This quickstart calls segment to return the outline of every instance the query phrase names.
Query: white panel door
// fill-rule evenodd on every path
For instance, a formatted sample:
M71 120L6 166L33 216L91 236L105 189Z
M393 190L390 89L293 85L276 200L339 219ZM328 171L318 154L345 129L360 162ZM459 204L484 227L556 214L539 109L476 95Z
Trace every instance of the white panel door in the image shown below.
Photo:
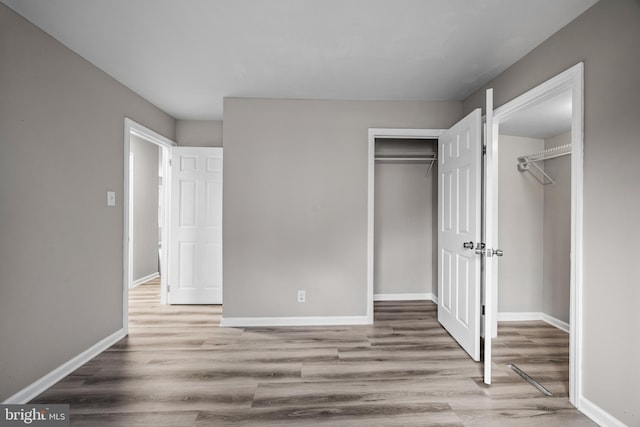
M441 135L439 139L438 162L439 160L438 208L438 320L476 362L480 359L480 300L481 294L480 283L480 257L475 253L475 248L481 237L481 169L482 152L481 129L481 110L477 109Z
M171 152L171 201L169 235L169 296L168 300L170 304L222 304L222 148L202 147L172 147Z

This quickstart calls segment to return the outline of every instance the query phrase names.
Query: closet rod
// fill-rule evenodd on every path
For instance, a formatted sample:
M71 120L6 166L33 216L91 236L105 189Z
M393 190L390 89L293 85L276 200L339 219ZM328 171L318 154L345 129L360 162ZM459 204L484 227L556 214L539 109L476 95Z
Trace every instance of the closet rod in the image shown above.
M437 154L427 155L422 155L400 154L393 155L391 154L380 154L375 156L375 160L384 161L433 161L437 160Z
M379 161L386 162L384 161L395 162L429 162L429 165L425 174L424 178L427 179L430 174L432 170L433 166L437 159L437 155L435 154L430 156L412 156L404 157L388 155L382 155L374 157L375 161Z
M431 157L379 157L375 157L376 162L377 161L409 161L428 162L432 162L438 159Z
M517 159L518 163L517 167L520 172L529 171L530 166L534 166L543 176L541 180L537 175L532 173L534 176L541 184L546 185L555 183L555 181L539 166L535 163L571 154L571 144L564 145L548 149L541 152L530 155L518 157ZM544 182L545 177L549 182Z

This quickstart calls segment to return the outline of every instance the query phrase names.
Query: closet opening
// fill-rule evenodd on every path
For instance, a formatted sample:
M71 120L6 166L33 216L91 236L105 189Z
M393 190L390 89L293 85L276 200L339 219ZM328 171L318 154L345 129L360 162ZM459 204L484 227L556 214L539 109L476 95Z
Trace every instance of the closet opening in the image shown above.
M435 184L437 176L437 140L429 139L404 139L376 138L375 157L374 252L374 301L423 300L433 300L435 289L437 292L437 254L435 245L437 233L437 188Z
M498 242L505 255L498 264L497 281L498 297L497 338L494 342L493 362L504 365L515 365L554 394L567 396L569 392L569 338L571 302L571 203L572 183L571 162L572 98L570 90L566 90L518 112L499 124L498 151ZM531 342L528 351L511 351L509 343L515 340Z
M373 322L374 300L378 308L398 309L437 300L437 140L440 130L370 129L369 134L369 273L369 297L368 314Z

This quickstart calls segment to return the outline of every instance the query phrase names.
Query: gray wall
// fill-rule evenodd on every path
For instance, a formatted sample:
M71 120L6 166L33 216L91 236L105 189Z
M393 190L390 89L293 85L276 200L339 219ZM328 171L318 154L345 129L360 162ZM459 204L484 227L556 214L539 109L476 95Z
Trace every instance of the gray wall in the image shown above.
M571 156L564 156L544 161L544 170L555 182L544 187L544 240L543 295L543 312L550 316L563 321L569 323L570 295L570 253L571 231ZM571 133L565 133L545 140L545 149L571 143Z
M544 187L528 172L520 172L517 168L517 157L542 151L544 147L544 140L514 136L499 135L499 199L498 216L499 220L498 235L499 246L505 254L498 263L498 312L541 312L543 305L543 261Z
M174 137L175 120L150 104L13 12L0 3L0 200L0 402L122 327L123 259L123 237L124 118L128 117L170 138ZM106 190L116 191L116 207L106 207Z
M376 162L375 168L374 251L374 294L434 293L437 288L437 252L433 250L433 244L436 238L437 200L437 189L434 185L437 174L435 167L425 179L428 163L402 162ZM397 141L377 140L376 152L383 152L385 148L395 153L402 152L419 152L414 146L404 150L400 145L405 141ZM437 151L437 145L433 142L418 141L420 145L425 147L420 151L433 153Z
M214 120L176 120L176 136L178 145L182 146L215 147L222 147L223 122Z
M226 98L224 104L224 135L225 157L224 182L224 317L289 316L359 316L366 315L367 229L367 130L371 127L425 128L447 128L461 118L461 104L457 102L362 102ZM307 303L296 303L297 289L307 290Z
M637 163L640 156L640 83L640 56L637 51L640 40L640 3L635 0L602 0L571 23L559 31L487 85L495 89L496 105L501 105L581 61L585 62L584 193L584 260L583 329L584 396L628 425L640 425L640 412L637 402L640 391L640 341L636 338L640 326L640 285L637 243L640 239L638 220L640 209L639 177ZM466 112L484 103L484 91L479 91L463 103Z
M157 145L132 135L131 140L131 151L134 155L133 193L134 197L133 210L133 281L158 272L158 245L159 241L158 214L159 182L159 149Z

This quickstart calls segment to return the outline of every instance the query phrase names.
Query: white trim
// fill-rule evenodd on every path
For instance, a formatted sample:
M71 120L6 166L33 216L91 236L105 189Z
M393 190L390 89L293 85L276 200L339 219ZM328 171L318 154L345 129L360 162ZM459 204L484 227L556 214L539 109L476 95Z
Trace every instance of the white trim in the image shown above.
M498 227L497 215L498 211L497 196L497 180L494 175L497 168L497 153L496 140L493 136L497 128L493 123L494 101L493 88L488 88L486 92L485 121L484 128L485 132L483 140L486 155L481 161L481 175L483 179L481 194L481 237L490 251L497 247L497 234L493 230ZM495 298L497 286L497 274L498 269L494 258L485 257L483 270L482 257L479 261L481 273L480 286L484 285L484 317L481 321L482 334L484 338L484 383L490 385L492 381L492 340L497 334L497 322L493 320L497 309L497 298Z
M433 293L387 293L385 294L374 294L374 301L400 301L423 300L428 300L433 301L434 297Z
M505 321L537 321L541 320L541 314L543 313L537 312L497 312L497 318L498 322Z
M577 407L579 398L582 394L583 356L582 342L583 336L582 330L583 322L582 314L583 274L583 163L584 149L583 145L584 123L584 64L581 62L505 104L494 111L494 124L497 126L515 113L535 103L552 97L567 90L571 91L572 105L571 143L572 147L571 160L571 240L570 309L569 382L569 399L572 404ZM494 135L494 141L498 136L498 131Z
M84 351L66 362L15 394L5 400L2 404L25 404L45 391L80 367L99 354L113 345L126 336L125 328L121 328Z
M133 281L134 250L135 244L134 239L135 221L135 217L134 213L135 209L135 156L134 152L130 151L129 154L129 194L127 199L129 204L128 215L129 222L128 231L128 269L128 279L129 289L134 287Z
M161 276L159 272L156 272L135 280L131 282L131 288L137 287L138 286L149 281L157 278Z
M499 312L497 315L499 322L506 321L542 321L567 333L570 333L570 326L568 323L541 312Z
M410 139L437 139L443 131L442 129L406 129L384 128L368 128L368 184L367 207L367 303L367 310L366 315L368 324L373 324L374 319L373 315L374 307L374 215L375 175L375 142L376 138Z
M583 396L581 396L579 402L578 409L588 417L600 426L615 427L627 427L626 424L621 421Z
M570 333L570 324L561 320L548 315L544 313L541 313L541 320L567 333Z
M288 326L325 326L348 325L365 325L370 323L367 316L331 316L329 317L226 317L221 318L220 327L255 327Z
M132 134L142 138L163 148L169 149L177 144L173 141L138 123L128 118L124 118L124 178L123 201L123 213L124 219L123 234L123 328L125 331L125 336L128 332L128 294L130 287L131 270L132 264L130 259L129 230L130 226L129 219L130 204L129 200L130 172L130 138ZM161 303L166 304L166 299L167 280L168 274L161 275ZM166 261L168 254L168 245L166 241L166 234L164 232L162 246L163 257ZM169 195L167 190L165 196L168 200ZM165 215L165 224L168 220ZM168 207L168 202L163 204ZM168 229L163 226L163 230Z

